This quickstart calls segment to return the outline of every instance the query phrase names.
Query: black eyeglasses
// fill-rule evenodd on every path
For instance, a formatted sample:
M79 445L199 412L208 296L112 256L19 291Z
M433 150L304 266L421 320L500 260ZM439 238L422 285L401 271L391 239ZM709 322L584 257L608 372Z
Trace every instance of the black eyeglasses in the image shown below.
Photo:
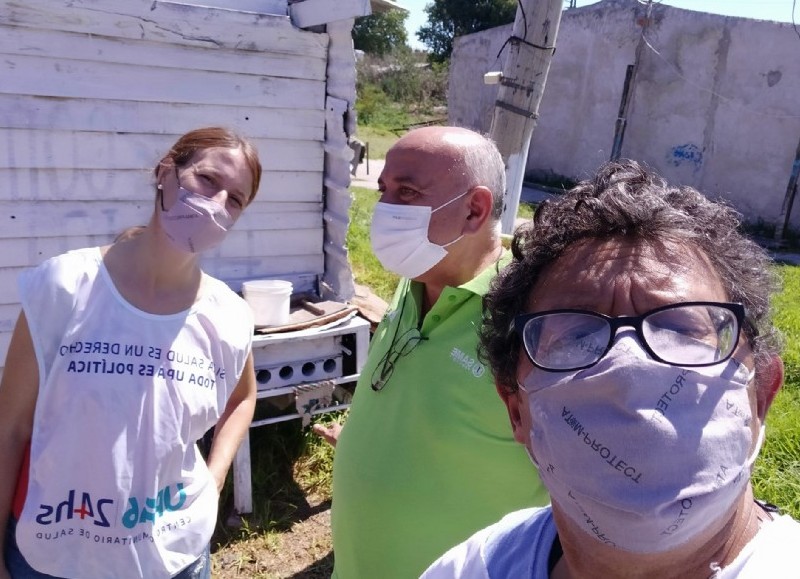
M417 328L411 328L405 332L398 338L394 340L375 368L372 375L371 382L371 386L374 391L381 391L393 374L397 361L402 357L410 354L421 341L427 340L427 338L422 336Z
M612 347L617 330L624 326L634 328L641 344L654 359L666 364L687 367L708 366L723 362L730 358L737 346L741 328L746 319L744 305L732 303L695 301L678 303L656 308L638 316L611 317L591 311L575 309L560 309L520 315L514 319L513 328L521 336L527 356L536 367L548 371L573 371L587 368L597 363Z

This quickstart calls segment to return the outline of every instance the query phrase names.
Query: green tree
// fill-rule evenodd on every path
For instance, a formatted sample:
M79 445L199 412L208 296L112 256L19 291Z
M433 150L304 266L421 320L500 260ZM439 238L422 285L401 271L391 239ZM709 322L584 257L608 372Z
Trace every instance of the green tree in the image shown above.
M407 46L407 36L405 28L405 21L407 17L407 12L400 10L393 10L386 12L373 14L356 19L352 34L355 48L376 56L383 56L390 53L397 48L403 48Z
M425 11L428 16L428 22L418 30L417 37L431 50L431 58L435 61L442 62L450 57L454 37L513 22L516 14L517 0L435 0L425 6Z

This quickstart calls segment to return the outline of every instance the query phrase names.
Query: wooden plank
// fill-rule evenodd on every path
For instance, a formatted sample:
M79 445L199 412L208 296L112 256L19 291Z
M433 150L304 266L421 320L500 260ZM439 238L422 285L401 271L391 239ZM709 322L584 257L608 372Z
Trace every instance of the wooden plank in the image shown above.
M301 29L330 23L335 21L360 17L371 14L370 0L338 0L334 2L327 0L304 0L290 5L289 10L292 22Z
M323 230L321 223L316 228L285 230L245 229L240 222L227 236L220 248L211 254L220 258L259 256L267 257L304 255L322 252ZM102 234L67 237L32 237L3 239L0 255L0 267L33 267L50 258L76 248L99 246L109 244L118 232Z
M203 267L210 274L224 280L249 279L285 275L322 274L323 260L319 247L322 241L322 231L304 230L297 233L297 238L304 236L308 238L290 252L282 252L278 250L269 250L255 254L253 247L246 248L245 253L236 253L244 247L233 230L219 250L203 256ZM108 241L86 244L78 237L67 238L66 247L59 247L49 255L43 255L31 263L0 266L0 332L13 329L19 309L19 295L17 289L17 281L20 273L30 268L35 267L47 259L74 249L97 246ZM264 246L273 245L276 238L289 236L291 232L262 232L257 236L264 239Z
M325 115L323 110L288 108L265 109L259 106L242 107L209 105L201 107L179 103L116 101L90 99L63 99L22 95L0 94L0 128L14 128L125 133L129 132L172 135L177 136L197 127L213 124L227 126L250 138L323 141L324 137Z
M5 361L6 355L10 341L11 337L11 333L0 333L0 364L5 365ZM2 368L0 368L0 378L2 375Z
M0 169L0 203L11 201L61 201L69 199L87 201L127 201L150 208L155 196L155 188L151 170L77 171L66 169L48 169L28 170ZM322 174L321 169L315 172L285 172L267 171L263 173L260 188L255 203L270 202L322 202ZM0 224L9 217L0 214ZM9 209L14 209L18 203L14 203Z
M21 312L21 307L19 303L1 304L0 307L0 334L8 333L9 334L13 331L20 312ZM3 290L2 295L9 295L18 296L15 282L12 293ZM5 352L0 351L0 354L3 354L3 358L0 358L0 364L3 361Z
M15 267L17 268L4 268L0 269L0 305L19 305L19 294L17 288L17 280L20 273L27 268ZM4 353L2 350L0 353Z
M138 204L127 202L85 202L77 201L43 202L35 201L28 203L0 202L0 215L4 218L0 227L0 239L36 237L82 236L89 232L95 235L116 235L128 226L147 223L153 207L148 204ZM264 204L251 206L236 225L239 231L260 230L274 230L315 229L321 225L321 210L316 210L317 204L287 204Z
M67 98L88 98L154 102L174 102L217 105L256 106L271 108L283 108L320 109L324 107L325 83L321 81L260 76L222 72L189 70L150 66L133 67L129 65L31 56L7 55L0 60L1 94L23 94Z
M223 8L232 10L254 12L264 14L283 15L287 15L288 9L288 5L287 0L182 0L186 3L199 6Z
M322 199L325 73L329 35L296 30L286 18L196 7L156 0L0 0L0 129L4 129L0 151L0 248L0 355L4 355L17 310L16 279L20 271L68 249L105 243L127 226L147 221L152 213L154 196L151 169L164 149L186 130L208 124L225 124L255 139L266 167L259 196L218 250L206 258L208 271L224 279L324 274Z
M89 247L108 244L113 238L113 234L87 235L71 237L50 237L3 239L2 244L2 252L0 252L0 268L15 267L33 267L54 256L79 247ZM4 288L0 288L0 293L4 292Z
M320 254L315 255L260 258L255 257L251 258L208 260L204 260L204 270L210 274L220 279L256 279L266 277L274 277L279 278L283 275L290 275L306 273L322 274L324 270L324 257Z
M228 235L219 249L215 252L215 256L222 258L255 257L271 257L312 255L322 252L323 230L321 223L318 228L287 230L241 230L234 228Z
M232 279L251 279L308 273L315 274L322 274L324 270L324 260L322 253L305 255L288 256L217 258L212 257L204 258L203 263L204 270L211 275L223 280ZM19 300L16 285L19 274L28 269L20 267L0 268L0 291L0 305L11 305L18 304Z
M83 33L90 31L94 35L197 46L225 47L245 50L304 55L323 59L327 49L328 39L326 34L301 31L293 26L287 17L190 6L186 4L151 0L27 0L23 1L1 0L0 5L0 24Z
M234 490L234 509L236 515L245 515L252 512L252 487L250 443L250 434L248 429L241 442L234 457L232 468L233 472L232 474ZM237 517L234 523L238 523L241 519Z
M304 55L258 52L228 48L186 46L124 39L115 39L86 34L15 27L6 27L0 35L0 54L46 58L122 64L140 66L179 66L182 70L219 71L243 74L324 81L326 76L326 56L311 57Z
M21 129L6 129L0 142L0 169L110 169L140 169L152 162L154 167L163 151L168 151L179 135L154 135L139 133L116 134L112 133ZM323 171L323 146L321 142L308 141L268 139L252 139L258 149L263 171Z

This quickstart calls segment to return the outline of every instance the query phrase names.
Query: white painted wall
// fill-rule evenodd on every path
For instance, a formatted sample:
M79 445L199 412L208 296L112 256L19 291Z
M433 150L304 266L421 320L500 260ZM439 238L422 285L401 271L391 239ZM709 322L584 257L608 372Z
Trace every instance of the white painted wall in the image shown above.
M621 156L645 161L675 184L693 185L708 194L728 199L751 221L777 222L800 136L800 40L790 24L726 17L655 5L647 37L652 49L645 45ZM583 179L609 158L627 65L633 63L645 8L635 0L609 0L563 13L558 40L528 158L527 175L531 177L557 175ZM510 25L455 39L448 97L450 122L488 132L497 86L483 86L483 73L502 69L502 57L496 57L512 30ZM800 208L793 211L792 227L800 227Z
M343 56L337 56L338 67L328 68L331 40L350 42L350 29L337 28L333 33L302 31L291 23L285 0L281 15L262 14L155 0L0 0L0 315L0 360L4 360L10 334L19 311L16 279L19 272L65 250L110 242L124 227L147 223L154 203L152 168L178 136L190 129L217 124L230 127L255 140L264 170L259 193L220 248L204 259L205 270L237 287L242 280L260 277L287 277L302 280L327 279L332 292L346 299L352 296L352 278L346 259L327 264L323 247L326 234L342 240L347 227L347 213L324 221L326 171L335 170L338 162L348 176L349 159L325 160L326 131L345 132L345 119L327 116L328 87L350 82L350 91L336 88L345 110L352 108L356 88ZM338 194L350 199L346 186L327 195Z

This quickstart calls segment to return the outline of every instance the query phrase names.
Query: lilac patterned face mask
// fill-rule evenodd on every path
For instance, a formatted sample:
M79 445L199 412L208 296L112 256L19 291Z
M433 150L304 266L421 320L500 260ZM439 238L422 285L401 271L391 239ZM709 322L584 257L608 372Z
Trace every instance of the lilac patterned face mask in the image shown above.
M620 332L612 349L594 367L570 372L546 372L534 368L521 385L527 393L531 419L530 450L541 477L557 505L584 531L604 543L632 552L651 553L668 551L692 539L724 515L742 493L763 440L763 428L752 451L751 410L747 387L753 376L744 365L733 359L709 367L683 368L664 364L650 359L632 332Z
M228 212L225 207L213 200L185 189L181 186L178 191L178 198L169 210L163 209L163 192L162 199L161 225L169 239L181 250L192 253L203 252L220 244L235 221Z

